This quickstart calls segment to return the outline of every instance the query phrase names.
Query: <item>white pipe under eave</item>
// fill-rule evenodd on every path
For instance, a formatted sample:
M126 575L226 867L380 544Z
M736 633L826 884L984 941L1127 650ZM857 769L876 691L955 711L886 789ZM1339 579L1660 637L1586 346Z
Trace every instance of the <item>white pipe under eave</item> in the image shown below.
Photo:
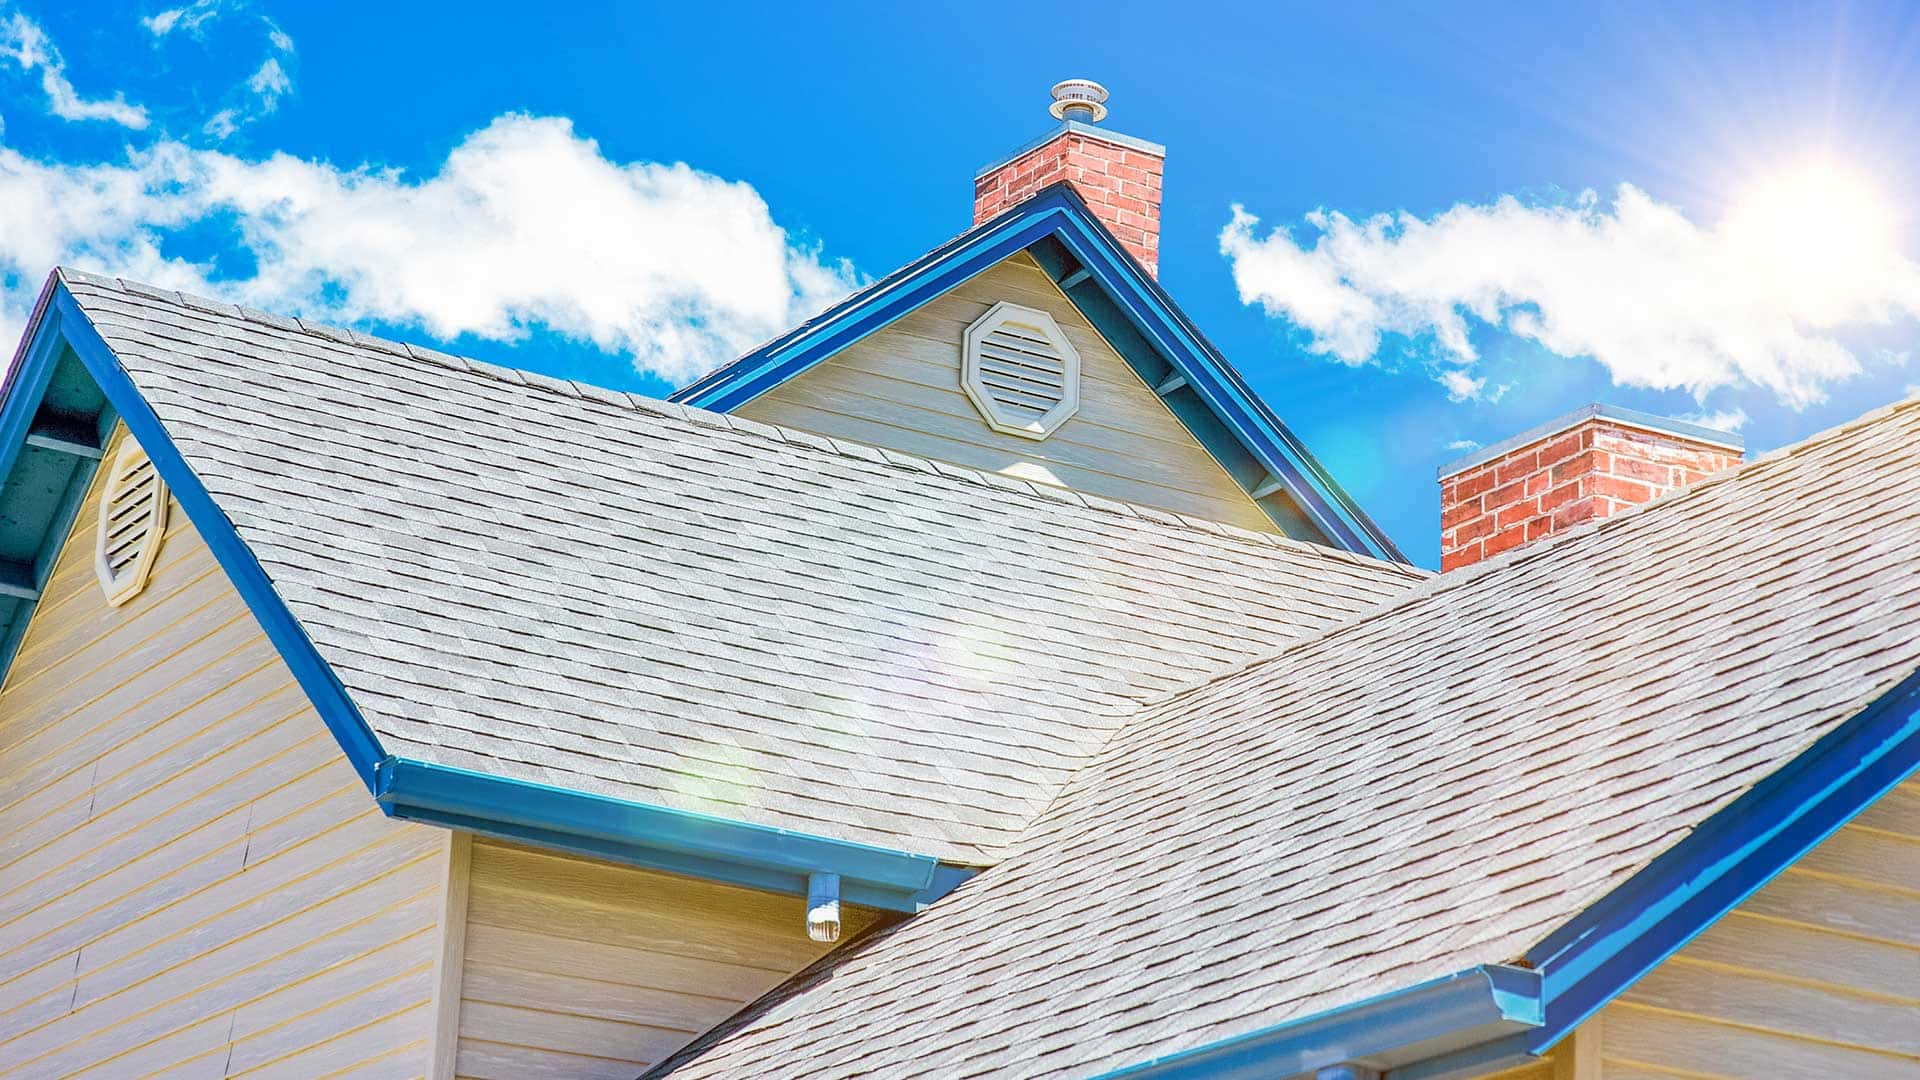
M809 874L806 909L806 923L809 936L816 941L828 943L837 941L841 928L840 897L840 874L823 872Z

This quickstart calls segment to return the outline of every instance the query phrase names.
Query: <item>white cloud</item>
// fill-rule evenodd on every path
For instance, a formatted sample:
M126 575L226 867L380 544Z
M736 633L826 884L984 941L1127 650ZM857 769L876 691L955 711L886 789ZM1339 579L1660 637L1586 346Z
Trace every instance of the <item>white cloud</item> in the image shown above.
M1357 220L1322 210L1305 217L1307 238L1298 241L1284 228L1258 236L1257 219L1237 206L1219 241L1222 253L1230 259L1241 298L1301 327L1314 351L1357 365L1375 358L1386 334L1404 335L1426 349L1451 397L1477 397L1485 387L1465 371L1479 358L1469 331L1476 325L1494 326L1565 356L1590 356L1606 367L1617 384L1690 391L1697 397L1718 386L1758 385L1796 408L1823 398L1825 385L1858 372L1860 363L1841 339L1852 329L1920 315L1920 266L1889 248L1892 231L1841 183L1785 184L1783 198L1764 192L1719 225L1706 228L1628 184L1607 205L1588 191L1571 206L1530 205L1508 196L1486 205L1460 205L1427 219L1403 213Z
M205 122L202 128L203 133L207 134L218 140L223 140L235 133L244 117L240 110L233 108L225 108L217 112Z
M1458 402L1479 399L1487 381L1483 378L1473 378L1464 371L1457 369L1450 369L1439 372L1437 379L1446 391L1450 400Z
M121 163L70 165L39 162L0 146L0 278L17 275L22 285L0 300L0 333L16 340L41 275L59 262L339 322L370 320L416 325L442 340L465 334L509 342L540 326L632 358L637 367L673 381L690 379L803 318L857 284L852 271L792 242L752 187L674 164L612 162L564 119L507 115L465 139L432 176L416 180L388 168L346 169L280 154L256 161L165 140ZM258 263L252 277L210 282L210 268L167 254L168 234L187 227L222 228L232 222L235 243Z
M275 106L279 97L292 89L290 79L276 58L269 57L262 65L247 81L247 88L260 97L269 110Z
M243 83L242 103L222 108L205 122L201 131L218 141L228 138L242 127L277 111L282 97L292 91L293 83L290 75L277 56L269 56ZM285 40L283 51L291 50L291 41L275 27L270 30L277 48Z
M49 111L60 118L70 120L105 120L136 130L144 129L149 123L145 108L127 102L119 92L106 99L85 99L79 95L65 73L65 62L39 25L23 14L17 12L0 20L0 57L11 61L26 72L39 71L42 90L47 95Z
M1750 419L1745 410L1737 407L1729 409L1704 410L1682 415L1677 418L1683 421L1714 429L1731 433L1740 431Z
M1446 443L1444 449L1454 452L1465 452L1477 449L1482 445L1477 441L1470 439L1457 439Z
M177 29L189 32L197 31L201 25L218 15L220 7L218 0L197 0L194 3L164 10L140 19L141 24L156 38L163 37Z

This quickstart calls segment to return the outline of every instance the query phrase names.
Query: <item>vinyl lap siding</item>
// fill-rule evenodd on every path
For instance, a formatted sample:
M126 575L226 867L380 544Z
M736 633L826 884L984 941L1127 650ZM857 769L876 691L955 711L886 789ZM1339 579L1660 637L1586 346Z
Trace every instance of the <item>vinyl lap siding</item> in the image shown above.
M1028 255L1017 255L735 411L743 417L806 430L990 472L996 472L1261 531L1274 531L1274 524L1101 337ZM1043 442L997 432L987 426L959 385L961 343L965 328L1001 299L1049 312L1083 359L1080 411Z
M1663 1080L1674 1077L1872 1077L1876 1080L1920 1080L1920 781L1911 780L1870 808L1629 990L1603 1012L1599 1036L1606 1080Z
M472 844L457 1061L458 1076L475 1080L544 1078L628 1080L826 952L805 934L803 904L798 897L778 896L479 840ZM848 908L844 930L850 936L872 922L872 913Z
M121 609L107 607L92 569L95 485L0 695L0 1077L402 1077L424 1075L443 833L385 820L176 505L157 567L145 590Z

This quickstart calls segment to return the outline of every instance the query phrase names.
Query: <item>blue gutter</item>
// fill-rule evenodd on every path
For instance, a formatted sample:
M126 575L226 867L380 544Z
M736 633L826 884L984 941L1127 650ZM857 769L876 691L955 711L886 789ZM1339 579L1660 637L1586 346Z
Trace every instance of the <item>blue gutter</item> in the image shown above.
M1920 672L1915 672L1717 813L1633 877L1540 943L1526 958L1542 971L1547 993L1547 1017L1542 1027L1528 1036L1528 1048L1537 1053L1553 1045L1601 1007L1920 768Z
M1276 479L1320 531L1344 549L1405 563L1404 555L1352 500L1170 300L1166 293L1137 266L1066 184L1056 184L797 328L669 396L672 401L727 413L1046 237L1055 235L1155 350L1165 358L1242 445Z
M1638 873L1550 935L1523 958L1524 968L1487 967L1105 1075L1115 1077L1282 1079L1344 1062L1391 1070L1389 1080L1460 1080L1536 1060L1611 1000L1920 769L1920 671L1914 672L1708 819ZM1490 990L1476 990L1470 976L1485 971Z
M13 377L0 421L0 477L18 453L35 410L43 387L62 339L69 345L132 433L380 806L391 816L463 829L705 879L805 896L808 873L839 873L847 902L909 913L931 903L972 875L974 871L915 854L657 807L390 756L278 593L266 572L183 457L166 429L72 295L56 277L50 284L25 363Z
M1290 1022L1103 1074L1101 1080L1281 1080L1339 1064L1358 1065L1382 1071L1501 1041L1542 1023L1541 980L1536 973L1516 967L1485 965Z
M839 873L845 901L889 910L914 912L936 900L972 874L927 856L601 796L595 794L399 758L388 758L379 765L376 798L390 816L468 830L649 868L789 894L806 895L809 874Z

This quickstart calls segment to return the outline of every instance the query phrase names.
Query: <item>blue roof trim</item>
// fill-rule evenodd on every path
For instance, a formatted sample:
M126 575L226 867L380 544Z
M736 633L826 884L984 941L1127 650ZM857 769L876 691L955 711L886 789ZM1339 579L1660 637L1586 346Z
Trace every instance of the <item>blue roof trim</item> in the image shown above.
M1276 1080L1343 1063L1385 1070L1505 1041L1542 1022L1541 981L1536 972L1501 965L1482 966L1262 1030L1103 1074L1103 1080Z
M852 903L911 913L933 902L971 875L971 870L942 864L933 857L822 837L401 758L388 758L379 765L376 798L391 816L465 829L641 866L789 894L805 895L810 873L839 873L843 897Z
M728 365L673 393L667 400L727 413L993 266L1058 229L1063 211L1056 205L1040 205L1044 193L933 252Z
M1920 768L1920 671L1916 671L1729 804L1637 874L1549 936L1524 958L1525 968L1488 966L1189 1052L1106 1074L1114 1078L1287 1077L1344 1062L1391 1069L1390 1080L1457 1080L1537 1059L1612 999ZM1477 972L1499 973L1485 990L1476 989L1470 978Z
M1407 560L1158 286L1118 244L1067 184L1050 187L732 363L675 392L668 400L722 412L733 410L1045 237L1056 237L1142 336L1179 374L1249 453L1276 478L1322 533L1345 550L1402 562Z
M63 284L55 282L49 311L57 316L56 330L76 355L144 451L263 630L370 791L374 788L374 768L386 755L374 733L272 585L271 580L190 466L112 351Z
M1728 805L1633 877L1544 940L1527 958L1542 974L1547 991L1547 1022L1526 1038L1535 1054L1553 1045L1603 1005L1728 912L1920 767L1920 672L1914 673Z
M73 526L99 463L98 454L80 456L58 501L38 514L8 520L3 527L20 530L18 546L35 548L30 566L23 567L27 580L13 583L30 589L32 595L11 598L15 610L0 639L0 681L5 677L25 635L31 617ZM52 380L64 344L58 312L48 310L52 291L46 288L36 302L34 329L17 348L7 385L0 395L0 481L12 479L26 447L34 422ZM106 415L104 424L110 431L112 416Z
M192 469L117 358L57 277L43 296L24 355L0 405L0 477L19 455L61 345L71 350L142 448L376 800L389 815L479 832L712 880L804 895L809 872L841 873L843 897L853 903L909 913L931 903L971 876L973 871L920 855L657 807L388 756L259 563ZM71 522L57 530L57 544L70 533Z

